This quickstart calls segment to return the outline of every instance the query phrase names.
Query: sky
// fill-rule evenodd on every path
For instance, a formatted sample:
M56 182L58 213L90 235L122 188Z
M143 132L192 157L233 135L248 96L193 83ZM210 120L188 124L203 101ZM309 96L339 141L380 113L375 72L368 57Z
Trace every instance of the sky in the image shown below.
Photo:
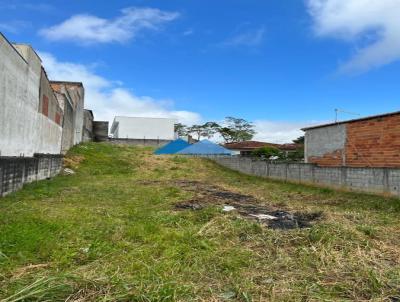
M153 0L121 0L107 1L81 0L59 1L0 0L0 30L10 41L31 44L39 54L51 80L82 81L85 87L85 107L93 110L96 120L113 120L114 115L161 117L172 117L188 125L210 121L220 122L227 116L239 117L254 122L257 132L255 139L278 143L289 142L302 134L301 127L333 121L335 117L335 108L365 116L399 110L400 83L400 0L394 0ZM339 120L357 118L355 114L339 113Z

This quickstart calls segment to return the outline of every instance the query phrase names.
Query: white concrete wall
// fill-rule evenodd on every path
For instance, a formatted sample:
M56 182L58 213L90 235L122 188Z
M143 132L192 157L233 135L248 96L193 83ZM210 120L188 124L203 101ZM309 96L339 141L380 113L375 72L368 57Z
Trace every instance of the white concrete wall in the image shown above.
M118 127L112 127L112 133L115 138L144 139L148 139L173 140L175 136L174 129L175 119L163 118L154 118L132 117L124 117L118 116L114 118L114 123L118 123Z
M307 163L310 157L323 157L324 155L332 153L341 149L344 153L347 133L345 124L338 124L340 125L335 125L307 130L305 134L305 159Z
M25 61L17 51L1 34L0 37L0 156L31 156L35 153L40 153L59 154L61 149L61 138L62 128L54 122L49 119L38 112L39 106L39 92L41 69L41 64L40 60L31 48L27 46L17 46L25 58Z

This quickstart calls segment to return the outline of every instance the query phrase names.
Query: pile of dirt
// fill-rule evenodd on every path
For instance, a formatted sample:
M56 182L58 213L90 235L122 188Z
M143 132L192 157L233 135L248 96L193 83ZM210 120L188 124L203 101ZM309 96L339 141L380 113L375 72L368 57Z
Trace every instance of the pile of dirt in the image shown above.
M209 184L203 182L179 180L175 181L167 182L168 185L172 185L181 188L186 191L194 193L194 197L188 200L176 204L174 209L181 210L200 210L209 205L220 205L227 212L235 211L242 217L255 220L262 224L274 229L286 229L307 228L311 226L322 217L322 212L314 212L310 213L306 212L292 212L270 206L259 205L263 203L253 196L232 192L218 186ZM163 183L160 181L147 181L140 184L151 185Z

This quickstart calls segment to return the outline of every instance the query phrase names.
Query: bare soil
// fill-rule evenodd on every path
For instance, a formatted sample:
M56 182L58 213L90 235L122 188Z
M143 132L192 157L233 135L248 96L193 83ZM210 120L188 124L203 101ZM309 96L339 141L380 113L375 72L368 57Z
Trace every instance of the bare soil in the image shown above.
M176 186L186 191L194 193L193 198L178 203L174 206L176 210L200 210L208 206L215 205L222 206L230 206L235 208L232 212L237 213L244 218L258 221L261 224L273 229L285 229L308 228L321 219L324 212L291 212L290 210L277 208L272 206L260 205L264 203L253 196L242 194L230 191L221 187L203 182L179 180L170 182L154 181L148 181L140 183L146 185L163 184Z

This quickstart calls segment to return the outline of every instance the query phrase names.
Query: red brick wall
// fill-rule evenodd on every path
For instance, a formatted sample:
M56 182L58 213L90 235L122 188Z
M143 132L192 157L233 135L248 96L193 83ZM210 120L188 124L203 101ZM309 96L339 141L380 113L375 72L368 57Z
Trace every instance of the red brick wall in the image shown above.
M57 112L56 111L55 118L55 122L59 125L61 125L61 114Z
M343 164L343 159L342 154L345 153L341 150L337 150L337 151L330 153L324 154L324 156L322 157L309 157L307 162L317 164L321 166L342 166Z
M400 167L400 115L394 115L374 119L356 122L347 124L346 158L346 166L363 167L367 166L372 167Z
M49 100L47 96L45 95L43 95L42 110L42 114L48 117L49 107Z

